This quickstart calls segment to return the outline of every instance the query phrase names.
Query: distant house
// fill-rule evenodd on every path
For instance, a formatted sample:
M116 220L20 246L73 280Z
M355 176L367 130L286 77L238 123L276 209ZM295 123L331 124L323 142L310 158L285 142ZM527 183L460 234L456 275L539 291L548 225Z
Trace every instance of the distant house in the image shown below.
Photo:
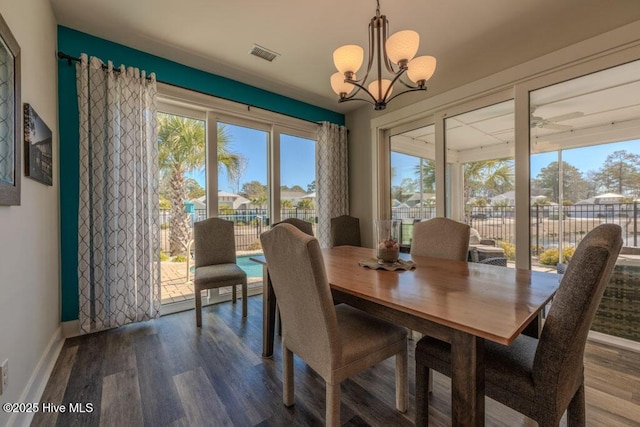
M515 206L515 191L509 191L502 194L489 198L490 205L498 205Z
M223 191L218 191L218 204L219 208L224 208L236 210L239 209L243 209L250 204L249 200L237 194L230 193ZM206 196L203 196L187 201L193 204L195 210L205 210L207 205L206 202Z
M435 200L435 194L431 193L422 193L422 195L419 193L414 193L404 202L407 206L411 207L420 206L421 201L424 204L431 200Z

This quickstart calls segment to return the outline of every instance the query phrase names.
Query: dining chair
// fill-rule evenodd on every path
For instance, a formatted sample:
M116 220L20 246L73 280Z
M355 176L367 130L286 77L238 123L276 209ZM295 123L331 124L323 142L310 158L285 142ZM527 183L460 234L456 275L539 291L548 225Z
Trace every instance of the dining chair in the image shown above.
M470 233L470 226L444 217L439 217L420 222L415 223L413 227L413 235L410 253L416 256L426 256L454 260L467 261Z
M533 419L541 426L558 426L563 414L567 411L567 426L585 426L585 401L583 355L588 333L622 245L621 228L614 224L602 224L590 231L579 244L556 293L539 339L520 334L511 346L504 346L486 340L484 349L485 395ZM416 367L416 426L428 426L428 397L427 385L431 368L451 377L451 353L449 344L426 336L418 342L415 353Z
M355 246L361 246L360 223L358 218L347 215L341 215L330 220L331 238L331 247L346 245Z
M303 232L311 236L314 236L312 225L310 222L306 221L296 218L287 218L283 220L274 224L273 223L273 227L277 226L277 225L285 223L290 224L294 226Z
M307 235L289 224L283 224L264 233L260 237L269 273L281 313L283 328L282 342L283 356L283 403L288 407L294 405L294 384L293 353L302 358L326 383L326 426L338 426L340 421L340 385L343 380L394 355L396 363L396 408L402 412L406 412L408 391L407 382L407 334L405 329L344 304L334 305L325 269L322 252L316 238Z
M218 218L211 218L194 223L194 240L195 250L194 254L195 262L194 284L197 326L200 327L202 323L202 309L201 290L232 286L232 302L236 303L236 285L242 284L242 311L243 317L247 317L247 275L236 263L236 256L234 226L233 222Z

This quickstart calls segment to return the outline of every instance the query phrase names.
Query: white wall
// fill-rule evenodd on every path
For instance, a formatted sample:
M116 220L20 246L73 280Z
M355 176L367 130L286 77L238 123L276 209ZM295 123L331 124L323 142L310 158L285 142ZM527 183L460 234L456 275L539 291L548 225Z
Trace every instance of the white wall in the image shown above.
M9 359L9 387L0 398L0 403L13 402L34 398L33 391L39 387L38 374L46 363L46 356L59 334L60 316L59 242L58 129L57 94L56 22L49 0L1 0L0 12L17 40L21 49L22 67L22 101L31 104L53 133L53 186L46 186L22 175L21 206L0 206L0 362ZM0 425L9 424L9 415L0 410ZM20 423L20 417L11 420ZM21 158L21 169L25 168Z

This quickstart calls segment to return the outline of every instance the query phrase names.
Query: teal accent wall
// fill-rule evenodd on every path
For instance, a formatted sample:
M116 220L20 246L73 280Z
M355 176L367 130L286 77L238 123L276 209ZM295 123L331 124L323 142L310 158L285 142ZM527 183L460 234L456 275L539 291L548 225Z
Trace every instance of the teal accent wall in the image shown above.
M343 125L345 120L343 115L229 79L199 70L103 39L62 26L58 26L58 50L76 58L82 53L98 57L104 61L110 60L117 66L124 64L156 73L157 80L223 98L311 121L327 121ZM77 96L74 65L69 66L68 61L58 60L59 136L60 206L61 264L61 313L62 321L78 320L78 278L77 243L79 188L79 132Z

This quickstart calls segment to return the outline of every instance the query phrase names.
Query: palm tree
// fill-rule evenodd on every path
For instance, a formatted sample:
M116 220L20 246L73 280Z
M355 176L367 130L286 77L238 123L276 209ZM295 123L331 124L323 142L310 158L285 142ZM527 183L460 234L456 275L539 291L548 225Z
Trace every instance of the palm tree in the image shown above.
M188 193L185 177L186 173L197 171L202 168L205 162L206 151L205 142L205 126L204 121L174 115L159 113L158 118L159 167L162 175L168 180L169 193L168 197L171 203L170 238L170 251L172 255L184 254L190 237L191 226L188 213L184 209ZM229 151L230 137L224 124L218 124L218 164L226 169L227 174L230 178L238 172L241 161L241 156Z
M464 180L463 195L466 207L468 201L471 197L473 192L484 191L486 196L487 191L502 193L513 189L514 183L514 173L513 162L507 159L495 159L483 161L471 162L464 164ZM470 224L470 218L471 214L470 209L465 209L465 222Z

